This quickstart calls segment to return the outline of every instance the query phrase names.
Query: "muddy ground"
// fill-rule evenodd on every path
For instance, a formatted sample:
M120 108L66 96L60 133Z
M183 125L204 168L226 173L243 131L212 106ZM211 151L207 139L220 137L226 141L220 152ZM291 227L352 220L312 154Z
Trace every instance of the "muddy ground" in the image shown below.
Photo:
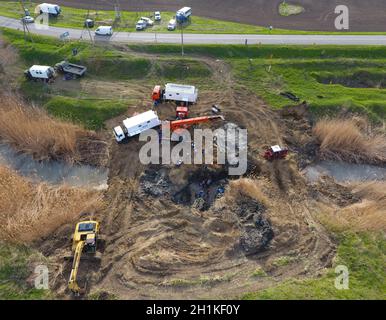
M214 1L196 0L192 1L168 0L155 0L151 1L135 0L119 0L121 10L136 11L147 11L152 12L156 10L167 11L175 11L186 5L192 7L194 15L205 17L263 26L274 26L274 28L280 28L300 30L309 30L336 31L334 25L334 20L337 15L334 12L337 5L347 5L350 11L350 31L386 31L386 25L384 17L386 10L386 2L382 0L369 0L365 1L357 0L295 0L291 3L302 5L305 9L305 12L299 15L287 17L280 16L278 12L278 7L282 0L242 0L236 1L228 0ZM96 0L91 2L83 0L57 0L56 3L80 8L106 10L114 10L114 1Z
M213 76L207 81L216 81L223 90L201 91L199 103L191 108L191 117L208 114L213 103L220 105L226 122L248 129L248 165L247 180L223 175L226 168L219 166L145 166L139 163L138 154L141 144L136 138L124 144L117 144L109 130L103 133L109 148L109 188L104 192L105 209L91 214L101 222L105 245L101 248L102 258L101 262L82 261L79 278L81 284L87 283L87 293L102 292L129 299L226 298L240 297L244 293L267 287L290 277L312 277L321 274L330 266L335 253L335 245L324 228L317 222L319 204L338 207L348 205L356 201L347 189L336 185L332 180L326 180L318 185L308 185L299 170L315 157L315 144L313 140L306 106L279 112L273 110L260 99L244 88L236 86L228 66L221 61L215 61L205 57L196 57L211 69ZM65 225L48 238L36 244L41 251L55 262L53 286L60 298L71 298L65 290L72 262L62 259L69 251L73 225ZM270 163L261 158L264 147L275 144L287 145L292 152L288 159ZM142 105L129 106L127 114L108 121L105 126L110 129L127 116L147 110L153 106L145 93ZM161 119L173 118L174 104L164 104L156 107ZM269 277L255 277L254 272L262 268ZM217 122L213 127L225 125Z

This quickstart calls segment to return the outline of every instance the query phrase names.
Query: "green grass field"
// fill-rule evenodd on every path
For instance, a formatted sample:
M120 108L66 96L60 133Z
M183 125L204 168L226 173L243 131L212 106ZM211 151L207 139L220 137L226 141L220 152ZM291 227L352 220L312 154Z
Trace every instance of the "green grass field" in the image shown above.
M9 300L7 299L16 300L25 299L30 300L50 298L51 295L49 290L34 289L34 284L27 281L33 271L31 268L34 264L45 263L44 258L40 254L25 246L5 244L0 242L0 300Z
M281 92L289 91L295 94L302 101L307 101L315 116L334 115L345 110L366 115L374 121L382 121L386 119L386 90L378 86L386 75L386 50L384 46L370 47L306 46L247 46L242 45L224 46L211 45L207 46L193 46L185 46L186 55L208 55L216 59L226 60L232 67L236 80L243 85L260 96L274 108L282 108L288 105L293 105L294 102L280 95ZM367 88L355 88L340 84L322 83L321 79L327 77L354 78L358 72L367 74L368 82L375 86ZM169 55L178 55L180 50L179 46L161 45L137 46L133 45L129 47L138 52L146 52Z
M297 299L301 300L308 299L378 299L385 300L384 294L386 291L386 279L384 271L386 255L386 241L383 234L359 233L347 232L338 235L339 243L338 251L332 268L328 270L326 274L317 279L298 280L292 279L271 288L257 292L246 294L242 299ZM349 273L349 290L340 290L336 289L334 283L337 276L334 268L339 265L344 265L348 267Z
M80 9L62 6L62 14L57 18L50 19L50 24L58 27L79 28L83 28L84 20L88 17L95 19L97 25L114 25L116 31L120 31L135 32L135 25L141 16L151 17L153 12L132 12L122 11L120 21L115 22L115 13L113 10L109 11L100 11ZM208 33L231 34L341 34L386 34L385 32L372 32L368 33L307 31L278 29L269 30L269 26L256 26L245 24L193 16L190 24L184 28L184 32L189 33ZM21 18L22 12L20 5L16 2L6 1L0 1L0 15L12 18ZM169 20L174 16L175 12L162 12L162 20L160 23L156 22L153 27L141 32L167 32L167 25ZM34 9L37 3L33 2L30 6L28 1L25 7L34 15ZM174 32L180 32L176 29Z
M347 111L366 115L372 120L378 122L386 120L386 90L383 83L386 78L386 48L381 46L373 47L301 46L255 46L234 45L230 46L212 45L201 46L189 45L185 47L186 56L182 59L180 55L180 47L176 45L130 45L127 51L110 47L93 47L86 42L77 42L63 43L56 39L34 36L34 43L25 43L19 31L4 30L4 35L18 50L26 66L43 63L52 65L64 59L84 64L89 68L87 77L109 81L125 81L144 84L171 81L183 81L198 85L202 88L215 87L215 83L201 80L210 78L211 72L206 65L190 57L197 55L203 55L226 61L230 64L236 81L261 97L274 108L282 108L296 103L279 94L286 91L293 92L302 102L306 100L315 116L333 115ZM77 97L70 93L50 92L42 86L38 87L34 84L23 82L23 89L29 97L42 100L47 108L52 112L85 124L90 128L97 129L102 127L105 120L125 111L125 104L121 99L97 100L93 95ZM79 54L73 58L71 51L74 46L78 48ZM143 54L149 53L160 55L156 60ZM363 79L367 80L355 87L358 77Z

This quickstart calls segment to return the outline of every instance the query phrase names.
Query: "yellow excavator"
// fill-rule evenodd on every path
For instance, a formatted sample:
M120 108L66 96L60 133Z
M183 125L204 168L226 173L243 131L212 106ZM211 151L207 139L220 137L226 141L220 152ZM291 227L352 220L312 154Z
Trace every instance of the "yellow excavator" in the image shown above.
M71 274L68 283L68 287L74 294L78 295L83 292L83 289L78 286L77 279L78 271L82 253L92 254L95 257L100 226L98 221L91 220L82 221L77 223L73 237L72 246L72 250L74 253Z

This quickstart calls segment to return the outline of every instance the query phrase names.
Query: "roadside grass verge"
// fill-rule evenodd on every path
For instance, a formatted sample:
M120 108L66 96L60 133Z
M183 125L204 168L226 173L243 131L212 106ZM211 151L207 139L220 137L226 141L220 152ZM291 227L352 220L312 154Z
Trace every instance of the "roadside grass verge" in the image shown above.
M44 257L43 257L32 249L22 245L13 245L0 242L0 300L20 300L24 299L29 300L35 300L48 299L52 298L51 293L47 290L35 289L33 285L28 279L32 274L33 270L31 266L39 263L44 264Z
M60 27L76 28L81 29L86 18L89 17L95 20L96 26L101 25L114 25L116 31L136 32L135 27L136 22L143 16L153 18L154 13L146 11L138 12L121 11L121 19L115 22L115 12L112 4L112 10L103 11L99 10L90 10L61 6L63 12L59 17L50 19L50 25ZM311 31L293 30L279 29L269 30L269 26L257 26L246 24L194 16L193 16L190 24L184 28L184 32L189 33L240 34L386 34L385 32L339 32ZM18 2L14 1L0 1L0 15L6 17L18 19L22 17L22 9ZM153 27L147 28L144 32L167 32L168 21L175 16L175 12L162 12L162 22L155 22ZM284 7L280 7L285 15L298 14L302 7L296 6L286 4ZM34 15L34 9L38 3L36 2L27 2L25 5L32 15ZM180 32L176 29L174 32Z
M315 117L330 116L335 116L341 113L349 112L368 116L372 121L379 122L386 120L386 90L380 85L376 85L382 82L383 76L382 70L386 67L386 49L381 46L364 47L360 46L352 46L343 48L338 46L277 46L255 45L251 46L239 45L228 46L212 45L186 45L185 50L186 55L205 55L228 62L232 67L234 77L236 81L261 97L274 108L281 108L297 103L279 94L283 92L290 92L297 96L300 102L306 101ZM321 78L327 75L337 77L348 72L353 74L367 72L366 82L374 85L374 87L353 87L343 84L322 83ZM181 48L176 45L129 45L133 51L173 56L179 54Z
M292 279L270 288L256 292L246 294L242 297L247 300L266 299L277 299L281 300L288 299L297 299L299 300L308 299L378 299L383 300L386 287L386 279L384 269L385 264L386 242L384 235L381 233L377 234L345 232L338 235L339 245L336 258L334 262L333 268L329 269L325 275L315 279L300 280ZM334 287L335 279L338 275L334 270L337 265L344 265L348 267L349 273L349 290L339 290Z

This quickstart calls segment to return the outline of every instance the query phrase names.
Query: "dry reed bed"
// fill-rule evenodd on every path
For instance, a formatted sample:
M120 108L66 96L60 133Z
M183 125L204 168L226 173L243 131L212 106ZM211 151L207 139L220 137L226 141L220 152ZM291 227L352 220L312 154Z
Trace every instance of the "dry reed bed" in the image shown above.
M33 155L37 159L41 160L46 159L55 159L76 160L78 156L77 153L77 137L83 130L75 125L51 118L44 110L33 106L27 106L19 99L12 96L1 95L0 122L0 138L5 142L17 148L17 150Z
M62 186L51 186L43 183L36 185L19 176L11 170L5 167L0 166L0 240L10 241L15 243L30 242L49 235L59 227L65 224L74 222L83 212L93 213L101 208L103 204L102 197L100 192Z
M356 163L366 163L379 164L386 163L386 138L385 134L379 133L373 133L366 120L357 121L354 119L323 119L318 122L314 128L313 132L320 146L320 156L325 159L353 162Z

